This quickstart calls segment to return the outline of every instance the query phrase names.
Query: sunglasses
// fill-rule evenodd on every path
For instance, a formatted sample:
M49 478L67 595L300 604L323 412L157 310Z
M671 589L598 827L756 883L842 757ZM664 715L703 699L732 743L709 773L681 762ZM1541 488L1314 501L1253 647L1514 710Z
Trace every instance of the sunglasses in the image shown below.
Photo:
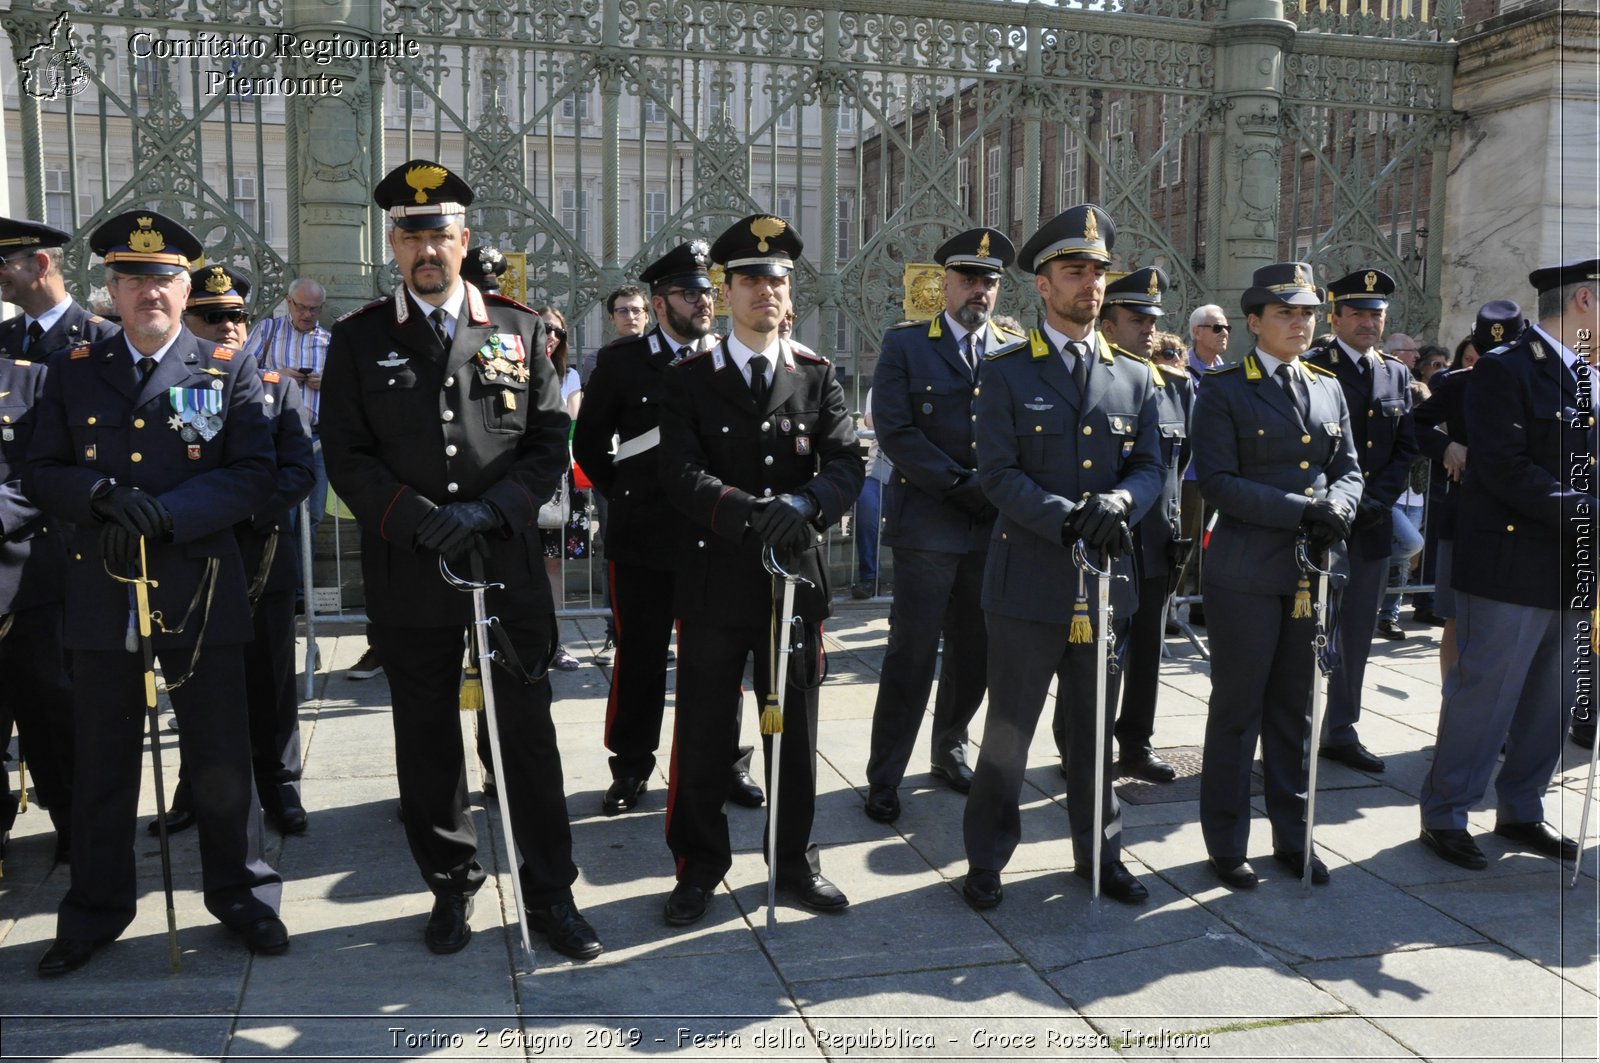
M547 331L559 340L565 340L568 335L567 329L559 326L547 325Z
M1231 326L1227 324L1203 324L1198 327L1209 329L1216 333L1225 333L1231 331Z
M215 326L225 323L248 324L251 316L246 312L239 310L214 310L205 312L202 317L207 324Z

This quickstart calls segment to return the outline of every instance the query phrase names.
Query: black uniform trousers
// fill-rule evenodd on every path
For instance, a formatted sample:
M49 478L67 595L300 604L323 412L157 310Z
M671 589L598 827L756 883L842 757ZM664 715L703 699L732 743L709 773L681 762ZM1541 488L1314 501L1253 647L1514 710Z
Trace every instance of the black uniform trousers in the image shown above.
M15 721L22 756L31 775L40 803L47 807L59 839L71 836L73 722L71 686L66 673L62 638L63 606L57 601L16 611L10 631L0 641L0 727L5 728L0 743L8 742L11 722Z
M1164 633L1163 616L1170 578L1164 573L1139 580L1137 610L1130 619L1121 646L1121 708L1114 731L1120 751L1125 755L1150 747L1153 734Z
M487 876L476 857L477 838L466 800L466 763L459 708L459 688L467 628L463 626L415 628L372 623L370 635L391 684L398 782L408 844L428 888L436 894L476 892ZM520 856L524 901L532 909L570 901L577 870L571 859L571 837L556 730L551 715L551 687L547 677L529 686L502 666L491 669L504 771L497 784L505 789ZM511 620L502 624L522 663L530 666L550 659L550 624Z
M712 890L732 866L731 846L724 804L729 792L729 765L735 761L743 700L740 692L746 659L754 655L754 691L759 707L771 688L771 641L768 628L731 627L684 619L680 623L674 733L666 828L667 843L675 858L677 881ZM821 623L805 623L805 648L791 653L783 698L784 720L779 792L772 789L772 737L763 736L767 794L778 801L776 852L778 880L790 883L821 872L819 853L809 840L814 816Z
M1095 714L1096 664L1101 643L1069 643L1069 625L1019 619L987 612L990 652L988 672L989 706L978 763L967 799L964 821L965 846L970 867L999 871L1007 865L1021 839L1020 797L1030 746L1053 678L1057 685L1056 717L1063 720L1068 793L1067 802L1075 864L1092 864L1094 830ZM1103 781L1102 865L1120 861L1121 827L1120 808L1108 769ZM1098 754L1109 762L1111 743L1111 708L1115 703L1115 690L1108 686L1107 703L1098 708L1106 716L1105 741ZM1113 621L1114 635L1122 622Z
M1349 578L1345 581L1339 601L1338 622L1332 637L1336 655L1336 665L1330 676L1323 742L1330 747L1355 744L1358 740L1356 725L1360 717L1362 689L1379 606L1386 588L1390 562L1387 556L1373 560L1362 559L1353 548L1349 557Z
M282 814L288 802L300 806L301 742L298 720L298 700L295 689L295 647L294 592L293 587L261 594L253 613L255 640L243 647L253 766L259 796L264 810L274 816Z
M1203 589L1210 634L1212 689L1205 732L1199 815L1208 854L1221 860L1236 860L1248 856L1251 775L1258 737L1261 743L1266 803L1274 851L1303 851L1311 686L1315 668L1312 642L1315 626L1313 618L1292 618L1293 596L1241 592L1208 584Z
M613 755L608 759L613 779L634 778L647 779L654 768L664 710L666 686L666 655L671 641L674 619L673 599L675 572L615 561L607 565L612 617L616 627L616 651L606 712L604 743Z
M867 778L870 785L897 787L904 777L931 689L942 631L944 643L931 735L931 762L937 766L966 761L967 728L982 702L986 685L987 633L980 602L986 554L980 551L958 553L896 547L897 588L891 608L889 641L881 670L873 720Z
M134 920L138 892L134 837L147 725L142 658L138 653L74 650L73 697L76 728L71 885L59 908L57 938L91 941L114 939ZM178 745L193 789L205 906L221 922L236 929L278 914L283 879L262 857L262 819L252 778L241 647L206 644L189 679L169 695L179 724ZM165 676L176 678L190 665L192 646L161 648L156 653Z

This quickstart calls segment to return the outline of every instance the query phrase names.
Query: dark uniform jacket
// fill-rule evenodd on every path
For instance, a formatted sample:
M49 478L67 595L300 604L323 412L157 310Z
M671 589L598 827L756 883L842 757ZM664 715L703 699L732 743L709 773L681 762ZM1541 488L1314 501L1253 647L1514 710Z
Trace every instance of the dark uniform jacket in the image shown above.
M1067 625L1072 618L1078 572L1061 532L1071 511L1086 495L1124 489L1133 496L1129 524L1136 523L1161 495L1163 475L1158 444L1159 410L1151 367L1135 358L1115 356L1103 337L1093 332L1098 359L1089 376L1087 396L1081 397L1067 365L1046 336L1036 328L1026 340L990 354L983 365L977 411L977 450L983 489L1000 513L993 529L984 577L982 608L1019 619ZM1117 557L1114 570L1130 578L1113 581L1112 601L1117 612L1130 616L1136 597L1130 556Z
M754 398L724 341L709 351L689 356L669 369L662 420L661 477L668 499L690 519L683 532L675 589L677 614L681 619L734 627L769 625L773 614L772 580L761 566L762 543L748 525L757 497L804 491L820 509L813 523L820 529L838 522L854 503L864 482L864 467L842 389L829 362L780 340L785 356L778 361L764 411L756 409ZM795 612L808 622L818 622L830 614L830 592L820 543L794 560L791 568L813 585L796 587Z
M599 351L597 363L587 383L572 442L575 459L609 503L604 533L606 555L609 560L666 571L675 567L684 517L668 500L659 481L661 408L668 368L677 356L675 345L656 327L642 336L618 340ZM657 440L648 450L616 461L610 452L613 434L623 446L636 439L636 447Z
M1226 588L1250 593L1285 595L1295 593L1301 575L1295 555L1296 535L1308 500L1332 496L1355 513L1362 496L1362 475L1356 456L1344 394L1333 374L1313 366L1307 373L1310 421L1304 422L1289 397L1263 367L1261 356L1252 350L1240 363L1206 373L1194 410L1192 436L1198 485L1206 502L1221 511L1205 554L1205 580ZM1342 546L1332 551L1335 572L1348 572Z
M956 553L986 550L992 524L945 502L948 492L962 476L975 474L977 462L974 428L977 388L943 312L926 324L911 322L895 326L885 333L872 386L872 419L877 442L894 465L883 509L886 520L881 542L893 546ZM993 352L1022 338L998 327L985 325L984 352Z
M121 332L119 326L98 315L92 313L74 301L50 329L44 332L37 344L24 351L26 336L26 315L19 314L0 322L0 355L11 358L27 357L31 361L43 363L49 354L64 347L85 341L96 342Z
M1387 559L1392 551L1392 507L1407 488L1412 465L1419 452L1411 412L1411 373L1403 363L1386 355L1365 355L1368 371L1360 372L1348 350L1335 340L1326 347L1309 350L1302 360L1333 372L1344 391L1351 422L1354 446L1364 479L1363 508L1368 512L1358 515L1348 544L1352 556L1365 560Z
M469 285L450 349L442 352L431 325L401 284L392 295L345 316L332 329L322 391L320 426L330 483L360 524L367 609L374 622L403 627L444 627L471 622L471 595L450 588L439 572L439 554L415 549L415 533L420 520L441 503L482 499L493 503L506 520L505 530L491 539L485 575L507 586L504 594L491 596L501 617L552 617L553 605L537 532L537 511L553 494L568 463L568 422L553 367L544 355L545 325L529 307Z
M272 444L262 407L262 385L253 357L206 342L182 328L147 381L140 385L132 354L122 333L96 343L81 343L55 353L38 410L24 488L43 510L74 525L67 562L65 644L68 648L106 651L124 648L130 613L130 589L107 575L99 548L100 523L91 510L91 491L108 477L155 495L173 518L172 541L149 545L150 576L160 584L150 591L152 610L160 610L169 629L184 625L182 634L155 635L156 648L192 645L203 629L207 645L245 643L253 638L244 573L232 526L257 512L272 492L274 463ZM177 406L188 400L199 402L214 394L215 436L184 440ZM204 596L189 616L210 557L220 561L207 620Z
M46 378L46 365L32 360L0 359L0 614L62 600L65 561L65 540L57 522L48 518L24 494L21 481L35 425L35 409L42 396Z
M1133 529L1141 580L1164 575L1172 569L1171 545L1180 530L1181 475L1191 456L1188 437L1194 399L1193 381L1185 372L1148 363L1157 386L1159 455L1164 471L1161 495ZM1138 357L1122 351L1113 345L1114 352L1129 357Z
M1451 578L1452 589L1502 602L1545 609L1586 608L1592 603L1597 529L1594 385L1584 396L1556 347L1534 329L1528 329L1500 355L1480 358L1467 378L1466 401L1469 456L1459 510Z
M1434 462L1434 468L1440 471L1446 450L1451 442L1467 446L1466 395L1472 367L1440 372L1434 375L1429 384L1430 396L1416 406L1413 414L1420 451ZM1454 540L1462 484L1444 477L1441 500L1429 510L1428 516L1439 539Z
M241 549L247 585L253 584L259 574L269 534L254 529L268 518L276 519L279 527L278 537L262 593L291 590L296 586L295 571L296 551L289 522L290 511L308 496L315 481L313 442L298 383L274 370L261 371L263 386L263 408L273 440L276 465L275 485L272 495L258 510L254 520L240 522L235 529Z

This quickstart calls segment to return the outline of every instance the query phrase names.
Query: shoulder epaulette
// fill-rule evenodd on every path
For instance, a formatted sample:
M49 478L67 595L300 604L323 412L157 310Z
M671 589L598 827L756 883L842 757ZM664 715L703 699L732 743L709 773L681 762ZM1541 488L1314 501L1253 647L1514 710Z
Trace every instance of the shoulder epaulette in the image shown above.
M888 330L897 330L918 327L923 323L911 320L904 320L888 325Z
M1021 337L1015 342L1004 345L993 351L987 352L985 356L985 361L992 361L1028 347L1027 337Z
M1241 369L1243 362L1229 364L1215 368L1210 368L1206 370L1206 375L1209 376L1222 374Z
M106 323L106 319L98 314L91 314L88 319L88 322L92 324L101 324Z
M680 366L692 363L705 357L710 353L710 349L696 351L692 350L682 357L674 360L669 364L673 366Z
M832 363L826 357L813 351L803 350L797 347L791 347L792 352L797 359L802 359L814 364L829 365Z
M508 306L530 314L538 314L534 309L499 292L481 292L486 302L494 302Z
M1301 364L1307 370L1322 375L1330 377L1337 377L1337 373L1330 369L1321 365L1301 359Z
M363 313L382 305L386 305L390 301L390 297L386 296L374 300L362 306L356 308L348 312L337 318L335 323L341 323Z
M86 341L73 345L69 350L69 359L75 360L88 358L90 355L91 343Z
M281 374L277 371L269 370L262 373L262 378L265 383L275 384L281 382Z
M23 367L30 366L34 364L32 361L27 359L18 358L12 360L14 365Z
M1409 367L1406 367L1404 362L1386 352L1380 352L1379 352L1382 359L1400 365L1405 368L1408 373L1410 372Z
M231 361L233 357L233 351L227 347L216 346L211 353L211 358L215 360L224 361Z
M1117 345L1107 342L1114 355L1120 356L1145 364L1150 364L1149 359L1143 357L1135 354Z
M1014 336L1020 338L1025 338L1025 333L1019 332L1010 328L996 324L991 321L991 326L996 333L1005 336Z

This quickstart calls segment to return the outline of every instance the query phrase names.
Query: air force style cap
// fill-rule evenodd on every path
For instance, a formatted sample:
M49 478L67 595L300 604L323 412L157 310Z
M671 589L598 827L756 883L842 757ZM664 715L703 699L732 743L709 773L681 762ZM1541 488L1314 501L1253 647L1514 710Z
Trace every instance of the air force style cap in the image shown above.
M68 233L50 226L30 221L5 218L0 218L0 255L8 255L15 252L64 247L72 239Z
M1394 279L1385 272L1374 269L1356 270L1328 284L1327 291L1328 300L1337 306L1344 306L1367 309L1385 309L1388 305L1388 297L1397 288Z
M105 265L122 273L149 275L174 275L187 272L203 262L203 248L197 237L179 222L153 211L133 210L119 215L105 222L90 235L89 244L91 250L102 257Z
M1109 263L1116 233L1115 225L1107 213L1094 204L1081 204L1059 214L1044 225L1026 242L1018 256L1018 266L1026 272L1035 273L1047 262L1057 257L1080 258Z
M1529 283L1540 293L1572 284L1588 281L1600 281L1600 259L1590 258L1572 260L1556 265L1544 267L1533 271L1529 276Z
M390 171L374 189L373 198L376 205L385 210L396 227L407 230L440 229L457 220L464 220L465 209L474 200L474 192L462 179L444 167L432 161L417 159L405 163Z
M772 214L758 214L744 218L725 231L711 246L710 254L713 261L722 265L727 273L769 276L787 276L800 256L803 246L802 241L787 221Z
M992 278L1000 276L1015 258L1015 247L1001 231L990 228L976 228L959 233L941 245L935 253L934 260L946 268L977 276Z
M1257 307L1272 303L1278 303L1297 306L1320 306L1324 302L1321 290L1316 286L1312 266L1302 262L1286 262L1273 264L1256 269L1253 274L1252 285L1241 297L1241 308L1247 314Z
M1495 300L1485 304L1478 310L1471 337L1473 348L1482 354L1514 341L1527 326L1520 306L1512 300Z
M220 265L208 265L191 272L191 290L185 309L195 312L221 309L243 309L251 287L251 282L247 274L235 267Z
M507 267L507 261L504 255L496 248L486 245L479 245L468 249L464 257L460 271L462 277L482 290L499 292L499 276L504 273Z
M653 291L673 287L710 290L713 286L709 277L708 268L711 258L711 247L704 239L696 239L678 245L650 264L639 276L639 280Z
M1161 316L1165 313L1161 305L1162 295L1169 285L1169 278L1160 268L1151 266L1130 273L1105 286L1104 306L1121 305L1134 312L1154 316Z

